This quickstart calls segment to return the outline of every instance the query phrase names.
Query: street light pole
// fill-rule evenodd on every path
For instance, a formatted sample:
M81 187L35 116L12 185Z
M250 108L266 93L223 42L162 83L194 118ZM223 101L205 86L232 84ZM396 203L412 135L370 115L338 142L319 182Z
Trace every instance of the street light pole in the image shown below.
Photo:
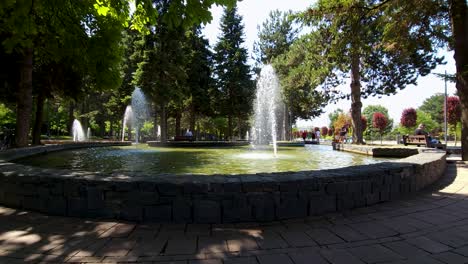
M445 127L444 132L445 145L447 146L447 134L448 130L447 119L447 74L446 70L444 75L445 89L445 94L444 98L445 102L444 107L444 123Z

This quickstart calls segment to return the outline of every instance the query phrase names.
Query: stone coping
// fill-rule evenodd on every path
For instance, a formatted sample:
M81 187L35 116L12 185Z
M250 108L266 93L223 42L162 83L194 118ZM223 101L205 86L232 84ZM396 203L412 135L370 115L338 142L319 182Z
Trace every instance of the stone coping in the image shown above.
M35 155L44 154L51 152L67 150L83 148L97 147L120 146L129 146L133 143L126 141L128 142L104 141L92 142L68 142L64 143L35 146L24 148L15 148L0 152L0 161L10 161L18 159Z
M226 147L247 146L251 144L247 141L169 141L165 142L155 141L148 141L147 144L151 147L191 147L195 148L206 147Z
M55 215L121 219L135 221L190 223L219 223L265 221L271 221L315 215L346 210L396 199L409 193L415 192L431 184L444 174L446 165L444 152L425 152L397 161L335 169L312 171L265 173L242 175L152 175L134 177L126 174L103 174L32 167L4 161L0 162L0 203L10 207L27 209Z

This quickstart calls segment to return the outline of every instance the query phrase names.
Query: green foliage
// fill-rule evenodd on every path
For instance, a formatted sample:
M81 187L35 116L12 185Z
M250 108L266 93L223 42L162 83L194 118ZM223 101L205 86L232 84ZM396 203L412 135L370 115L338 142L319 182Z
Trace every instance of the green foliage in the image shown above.
M143 126L140 130L141 136L144 137L150 137L152 135L154 128L154 124L155 123L146 121L147 122L144 122Z
M373 115L378 112L383 114L387 120L387 124L385 128L383 129L382 134L387 134L391 132L393 127L393 119L390 118L388 113L388 109L386 107L379 105L368 105L363 109L362 114L362 115L366 117L367 122L367 126L368 130L364 131L364 136L365 134L366 138L370 138L372 134L376 132L380 133L380 131L374 130L373 124L372 119L373 121Z
M229 118L229 127L228 136L232 136L233 126L233 118L238 118L239 122L241 121L245 122L249 113L251 112L254 94L254 84L251 78L251 70L247 62L248 55L246 49L242 46L244 34L244 27L242 24L242 18L237 12L237 7L226 8L221 20L221 35L214 49L215 53L214 57L215 67L214 72L217 77L217 83L218 91L217 95L218 109L220 114Z
M338 108L328 115L330 121L329 126L330 128L334 128L334 124L340 114L342 114L345 112L342 109Z
M16 119L14 112L5 105L6 104L0 103L0 129L7 127L11 128L14 127L15 121L15 117Z
M430 114L427 113L420 110L417 110L417 124L421 124L421 123L425 124L425 130L429 132L429 133L433 133L436 129L438 126L437 122L436 122L432 119Z
M284 13L278 10L270 11L268 19L263 22L261 27L257 26L259 40L254 43L255 61L256 59L257 64L267 64L272 62L272 59L286 53L293 42L296 38L298 33L298 28L294 26L294 22L291 17L291 11L285 12Z
M439 131L440 130L444 130L442 129L444 122L444 94L440 93L437 93L426 99L423 103L418 109L430 115L432 120L433 120L437 123Z

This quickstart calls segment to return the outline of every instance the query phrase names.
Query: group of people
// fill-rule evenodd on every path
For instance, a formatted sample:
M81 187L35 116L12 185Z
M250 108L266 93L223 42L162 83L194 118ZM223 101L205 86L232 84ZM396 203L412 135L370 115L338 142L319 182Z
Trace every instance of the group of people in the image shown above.
M320 143L320 137L321 135L319 130L316 130L312 135L312 139L316 139L318 143L319 141ZM303 131L301 137L302 135L302 137L305 142L308 135L308 132L307 131Z

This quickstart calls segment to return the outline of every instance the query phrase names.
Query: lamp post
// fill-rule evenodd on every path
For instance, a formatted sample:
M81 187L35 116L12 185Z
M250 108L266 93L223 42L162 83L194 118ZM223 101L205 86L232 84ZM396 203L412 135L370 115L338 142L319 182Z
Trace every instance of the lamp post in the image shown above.
M449 77L447 74L446 70L444 74L438 73L433 73L436 75L440 77L443 77L444 81L444 90L445 88L444 95L444 137L445 145L447 145L447 134L448 130L447 117L447 80Z
M444 99L444 127L445 125L444 130L445 133L444 137L446 147L447 145L447 127L448 129L447 122L447 73L445 70L444 79L444 86L445 90Z

